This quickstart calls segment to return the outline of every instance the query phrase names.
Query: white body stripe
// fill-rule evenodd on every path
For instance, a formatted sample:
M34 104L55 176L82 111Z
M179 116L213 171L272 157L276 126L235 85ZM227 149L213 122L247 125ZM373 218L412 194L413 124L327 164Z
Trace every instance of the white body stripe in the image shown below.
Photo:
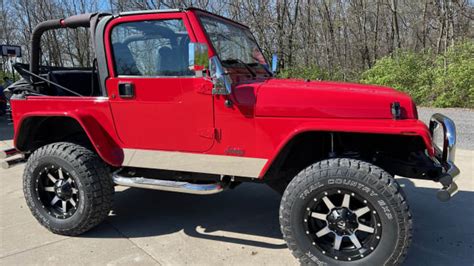
M193 172L235 176L250 177L257 178L268 160L260 158L239 157L233 156L216 155L192 153L176 152L148 150L134 149L124 149L124 159L123 166L169 170Z

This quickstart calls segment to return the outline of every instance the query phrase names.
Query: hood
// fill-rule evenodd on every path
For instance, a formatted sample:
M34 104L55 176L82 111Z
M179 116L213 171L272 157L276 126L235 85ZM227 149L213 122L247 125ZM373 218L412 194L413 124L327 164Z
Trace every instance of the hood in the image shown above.
M261 83L256 90L256 94L255 116L276 117L296 117L329 118L392 119L391 108L391 104L395 102L400 103L402 119L417 119L416 107L412 99L406 94L391 88L378 86L348 83L328 82L281 79L271 79ZM237 86L236 91L240 90Z

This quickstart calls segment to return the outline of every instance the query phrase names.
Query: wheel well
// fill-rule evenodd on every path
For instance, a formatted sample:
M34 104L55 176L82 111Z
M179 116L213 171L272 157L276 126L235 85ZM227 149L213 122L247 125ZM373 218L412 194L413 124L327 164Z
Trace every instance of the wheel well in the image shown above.
M432 168L428 159L424 152L426 148L421 137L417 136L401 135L375 134L340 132L306 132L298 135L286 144L272 164L263 179L271 182L283 179L288 182L302 170L315 162L330 158L342 157L360 159L374 164L384 169L393 175L398 175L421 178L425 170L421 165L423 162L427 168Z
M70 117L31 117L22 122L16 143L17 149L26 152L31 152L44 145L55 142L65 141L80 144L84 146L93 147L86 133L78 121Z

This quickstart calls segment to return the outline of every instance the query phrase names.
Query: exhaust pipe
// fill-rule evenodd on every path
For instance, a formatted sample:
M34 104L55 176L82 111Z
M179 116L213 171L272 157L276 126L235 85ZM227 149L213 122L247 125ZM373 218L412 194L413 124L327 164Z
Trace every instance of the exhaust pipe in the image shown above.
M5 159L13 156L20 153L20 151L18 151L18 150L14 148L9 148L11 149L1 150L0 153L0 159Z
M225 188L222 183L202 184L196 184L180 181L162 180L156 179L152 179L140 177L123 177L114 172L113 177L114 184L130 187L158 190L165 191L185 193L189 194L206 195L215 194L223 191Z
M1 168L4 169L8 169L18 164L26 162L24 161L26 160L22 157L20 158L15 158L8 160L2 161L0 164Z

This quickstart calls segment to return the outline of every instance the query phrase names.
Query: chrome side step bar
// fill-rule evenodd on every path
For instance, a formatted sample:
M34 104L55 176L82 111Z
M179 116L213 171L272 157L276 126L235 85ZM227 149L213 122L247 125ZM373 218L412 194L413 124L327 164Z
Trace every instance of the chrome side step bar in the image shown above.
M11 149L1 150L0 151L0 159L6 159L20 153L20 151L18 151L18 150L14 148L9 148Z
M0 168L4 169L8 169L18 164L24 163L25 161L24 155L21 152L14 148L10 148L8 149L0 150L0 160L4 160L5 161L0 161ZM15 156L17 155L22 155L20 156Z
M206 195L215 194L221 192L225 189L224 185L220 183L204 184L196 184L180 181L162 180L156 179L152 179L140 177L127 177L121 176L114 172L113 177L114 184L130 187L158 190L165 191L185 193L192 194L202 195Z
M25 159L22 157L18 158L14 158L7 160L1 162L0 165L1 168L6 170L14 166L15 165L20 164L25 162Z

